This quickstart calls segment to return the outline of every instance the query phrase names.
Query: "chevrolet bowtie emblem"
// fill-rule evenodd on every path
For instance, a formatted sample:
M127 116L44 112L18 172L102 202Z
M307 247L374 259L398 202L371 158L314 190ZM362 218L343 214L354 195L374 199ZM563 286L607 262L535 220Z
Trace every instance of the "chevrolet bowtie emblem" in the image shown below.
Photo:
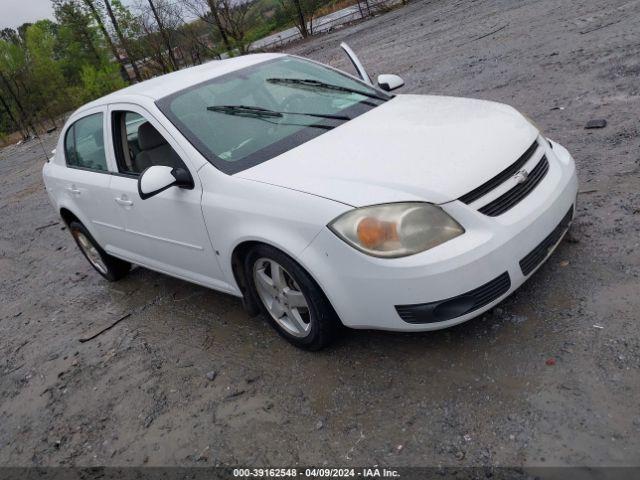
M524 183L527 179L529 174L527 171L523 169L514 174L513 178L514 178L517 184L521 184Z

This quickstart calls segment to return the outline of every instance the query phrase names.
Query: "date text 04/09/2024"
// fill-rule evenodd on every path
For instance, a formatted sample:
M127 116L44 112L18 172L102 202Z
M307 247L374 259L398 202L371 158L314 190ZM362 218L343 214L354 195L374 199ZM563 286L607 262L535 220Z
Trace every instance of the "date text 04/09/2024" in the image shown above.
M298 478L296 477L308 478L392 478L400 476L397 470L376 467L366 468L335 468L323 467L321 468L308 468L304 469L290 468L255 468L247 469L239 468L233 469L233 476L237 478Z

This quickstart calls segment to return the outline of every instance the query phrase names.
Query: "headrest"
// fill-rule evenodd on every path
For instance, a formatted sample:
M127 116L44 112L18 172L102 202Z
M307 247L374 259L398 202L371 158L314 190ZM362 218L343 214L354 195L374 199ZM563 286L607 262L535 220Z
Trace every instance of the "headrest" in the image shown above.
M138 129L138 144L141 150L150 150L167 143L163 136L148 122L144 122Z

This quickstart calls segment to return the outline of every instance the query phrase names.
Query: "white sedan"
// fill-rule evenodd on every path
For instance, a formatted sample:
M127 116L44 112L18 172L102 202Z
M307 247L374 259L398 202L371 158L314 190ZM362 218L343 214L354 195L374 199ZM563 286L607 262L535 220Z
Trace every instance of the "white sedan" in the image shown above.
M135 264L242 298L250 314L262 313L283 337L301 348L316 349L326 346L340 326L413 332L440 329L464 322L491 308L518 288L548 257L567 230L573 216L578 184L573 159L564 147L545 138L533 124L510 106L487 101L437 96L389 94L404 83L396 75L380 75L375 87L355 55L345 46L361 78L309 60L282 54L256 54L213 62L146 81L94 101L75 112L64 126L54 157L44 166L43 176L50 199L90 264L109 281L119 280Z

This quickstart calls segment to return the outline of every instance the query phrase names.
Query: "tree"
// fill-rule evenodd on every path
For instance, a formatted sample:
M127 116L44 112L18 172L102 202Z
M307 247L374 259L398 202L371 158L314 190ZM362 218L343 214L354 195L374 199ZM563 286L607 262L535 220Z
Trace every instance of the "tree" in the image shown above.
M17 30L7 29L0 30L0 136L5 132L20 131L25 139L49 125L55 126L60 115L86 102L126 85L118 73L119 64L113 59L108 40L112 37L99 26L102 18L97 0L90 0L96 11L84 0L53 0L56 22L45 20L20 26Z
M8 125L4 118L0 114L0 140L2 137L2 133L15 130L20 130L23 140L25 140L29 137L29 133L20 122L13 113L8 103L4 98L4 92L0 87L0 104L2 107L2 112L7 116L10 121Z
M309 34L307 27L307 23L305 17L302 7L301 0L292 0L297 16L297 22L296 26L297 26L299 30L301 35L306 38Z
M170 38L167 32L163 23L163 20L156 7L153 0L148 0L148 2L162 38L169 57L171 64L171 70L178 70L178 64L175 57L171 43Z
M117 75L117 66L114 64L109 64L98 68L88 65L83 66L81 74L82 84L82 101L86 102L105 95L115 90L122 88L126 86L126 82Z
M9 117L12 117L11 108L8 102L14 103L16 114L14 118L23 133L23 137L28 138L30 128L35 134L35 127L24 103L24 98L27 92L27 88L24 84L24 79L28 77L26 52L21 44L10 43L5 41L0 41L0 87L7 97L3 97L3 101L8 107L6 110Z
M28 28L33 23L27 22L19 26L17 29L18 34L23 44L24 43L26 42L26 32Z
M93 19L84 6L76 0L53 0L55 17L59 25L57 49L64 75L72 85L80 83L81 65L90 64L97 68L110 60L100 45L100 35L93 24Z
M60 65L56 58L55 51L57 26L48 20L42 20L35 23L26 30L26 46L30 61L29 78L29 110L34 113L43 113L55 127L55 117L64 111L67 103L61 92L65 92L66 82Z
M248 27L247 14L251 4L248 0L242 1L220 0L220 15L222 18L228 35L233 39L233 46L239 50L241 54L247 53L248 45L245 39Z
M132 53L129 39L125 37L123 29L120 27L120 23L112 6L110 0L103 0L107 13L110 18L113 28L120 43L121 48L124 50L131 65L136 79L138 81L142 81L142 77L136 63L136 57ZM118 12L130 22L130 12L122 4L119 0L115 0L114 3Z
M226 51L231 52L232 48L225 26L222 21L221 16L219 11L218 0L185 0L185 6L188 10L191 13L204 22L213 26L218 34L219 34Z
M289 17L294 23L301 35L305 38L313 34L313 23L314 17L320 5L321 0L280 0L283 9Z
M128 83L132 83L128 74L125 63L122 59L106 28L101 15L94 4L93 0L82 0L90 12L102 34L115 59L119 64L120 73L124 81Z
M0 31L0 40L3 40L7 42L19 45L22 41L17 31L12 28L5 28Z
M219 55L219 51L212 48L207 41L209 26L200 20L197 20L192 22L186 23L177 29L177 37L179 50L184 52L183 59L184 64L190 64L194 65L201 64L206 58L210 58Z

